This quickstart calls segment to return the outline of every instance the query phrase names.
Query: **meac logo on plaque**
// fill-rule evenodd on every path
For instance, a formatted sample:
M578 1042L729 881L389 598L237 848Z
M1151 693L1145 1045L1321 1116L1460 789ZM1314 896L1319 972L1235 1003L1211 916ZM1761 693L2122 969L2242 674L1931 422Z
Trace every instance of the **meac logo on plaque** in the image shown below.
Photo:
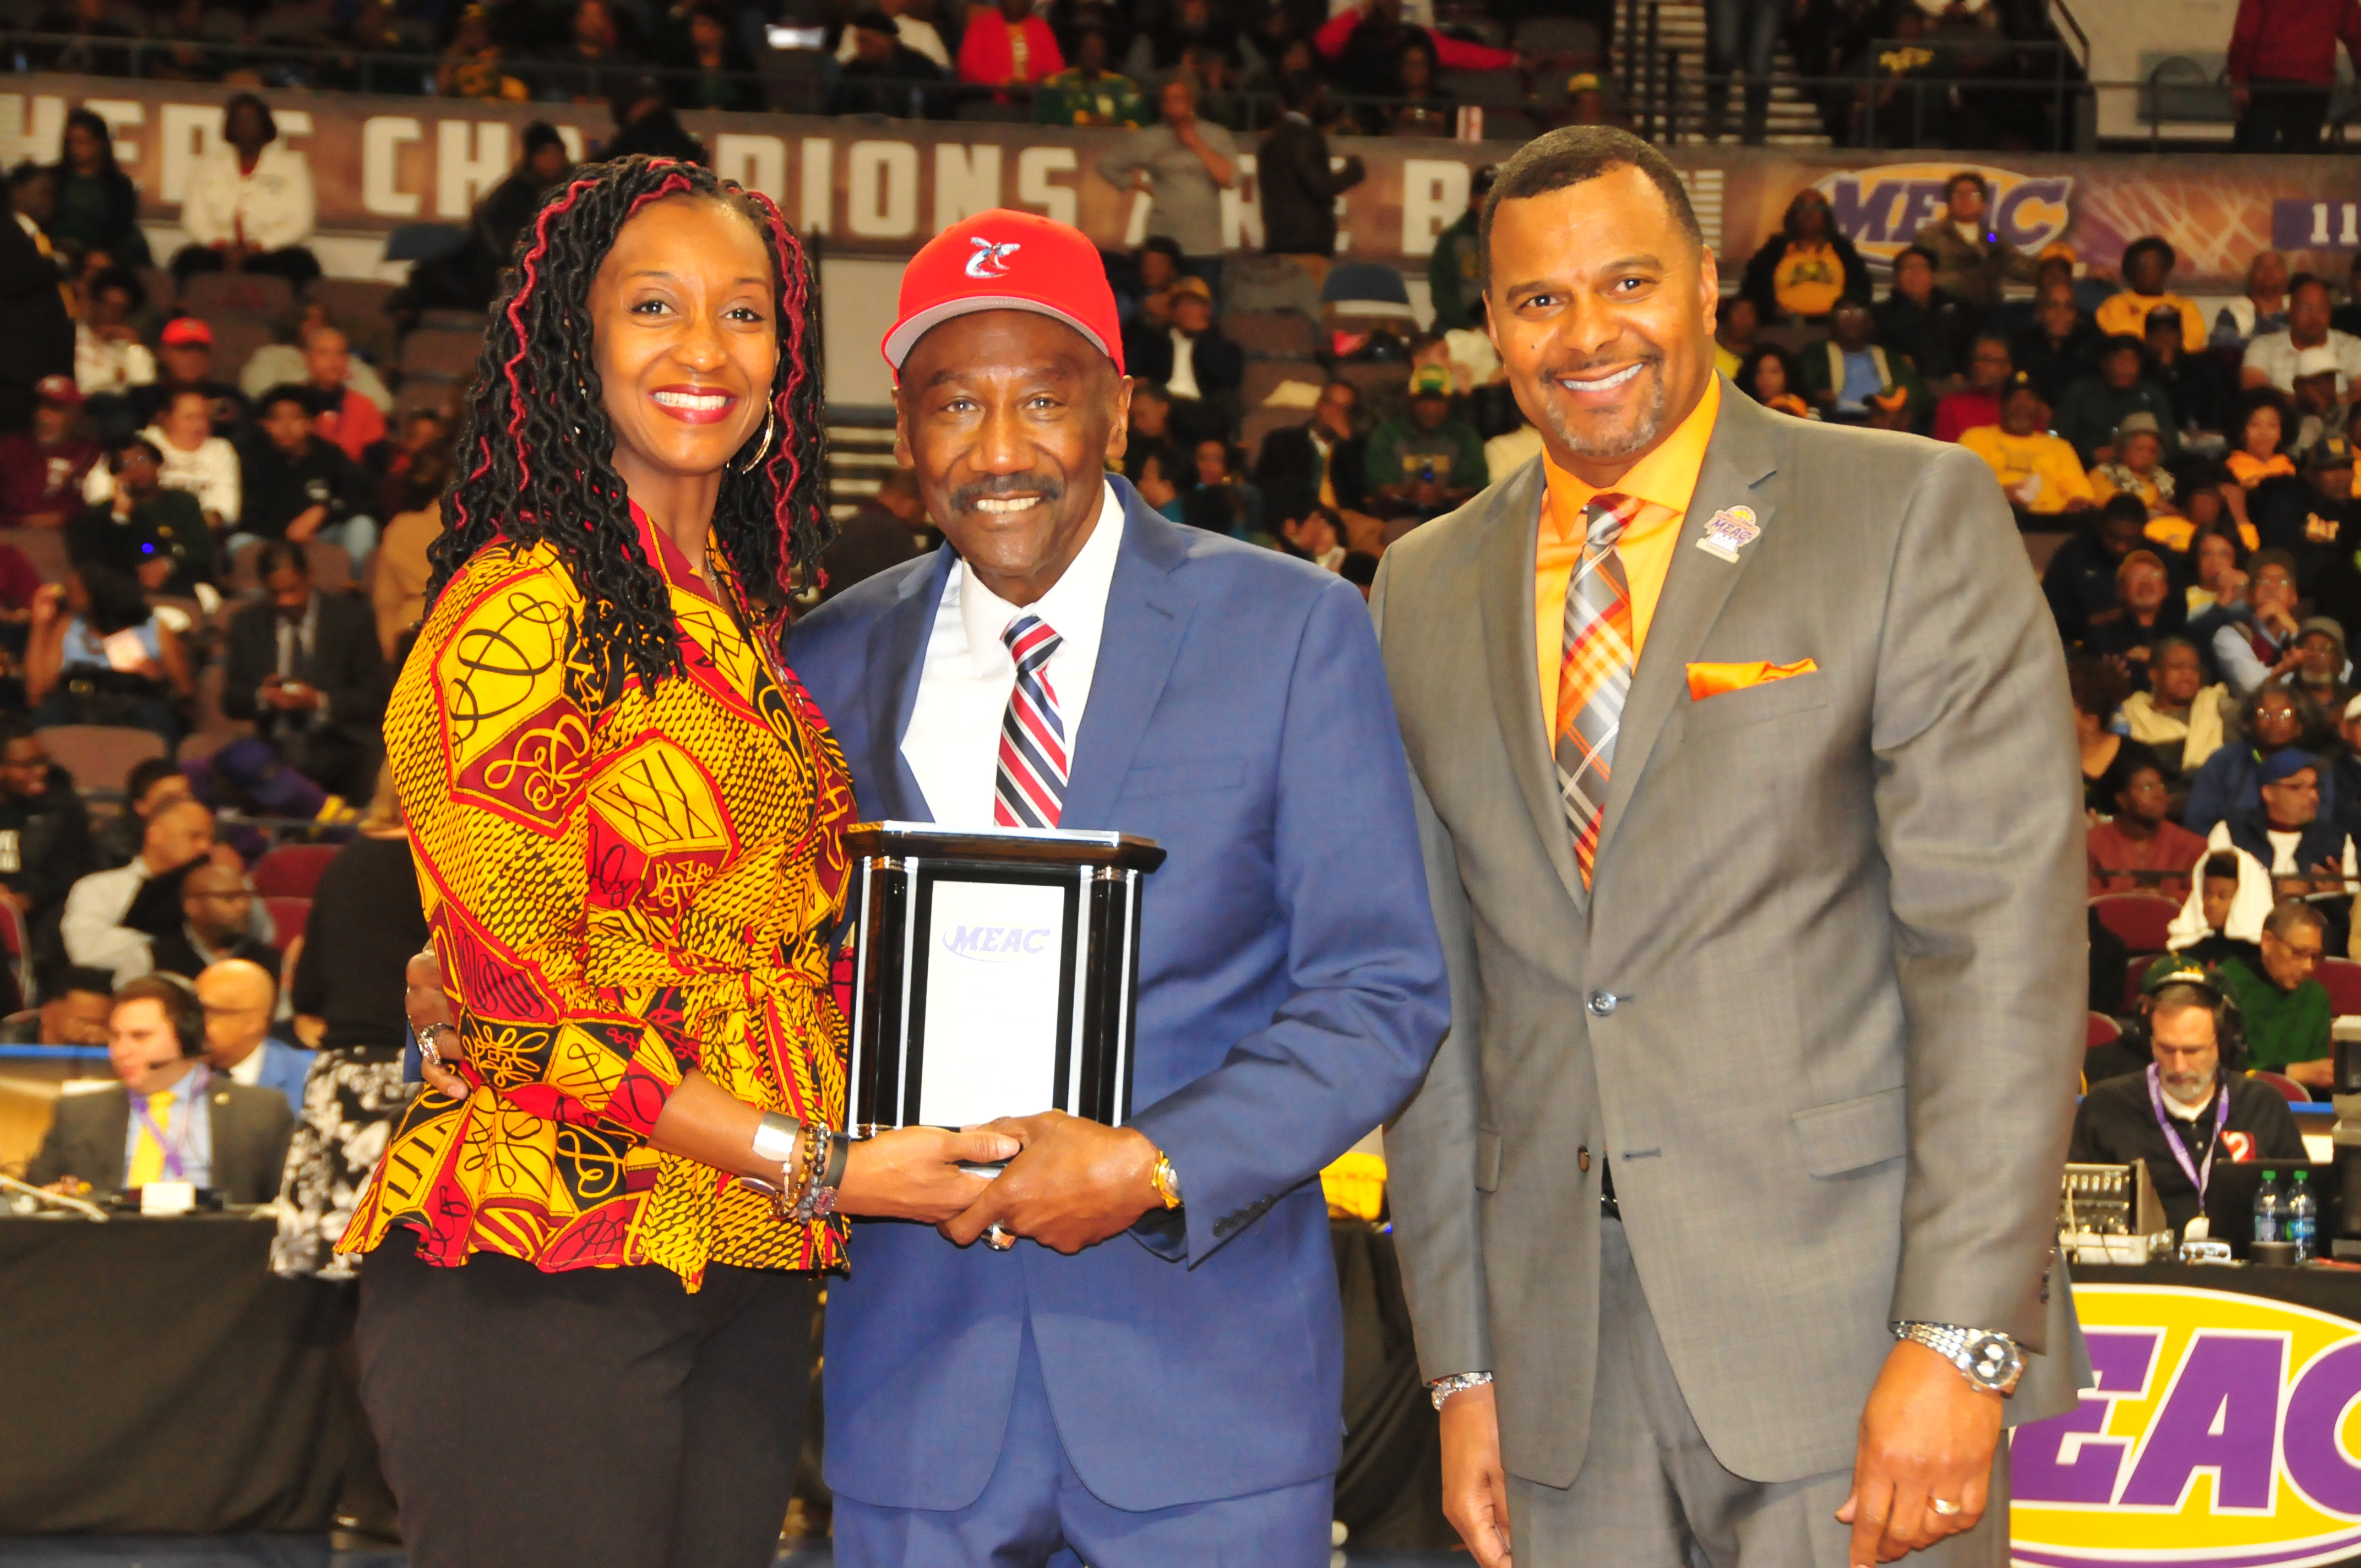
M1055 928L986 925L939 924L941 927L941 941L945 952L962 958L986 961L1003 961L1055 953L1059 933Z
M2361 1324L2309 1309L2238 1294L2174 1287L2083 1284L2074 1293L2098 1386L2083 1391L2078 1410L2016 1429L2012 1435L2012 1562L2035 1568L2169 1563L2177 1568L2298 1568L2343 1561L2361 1552Z

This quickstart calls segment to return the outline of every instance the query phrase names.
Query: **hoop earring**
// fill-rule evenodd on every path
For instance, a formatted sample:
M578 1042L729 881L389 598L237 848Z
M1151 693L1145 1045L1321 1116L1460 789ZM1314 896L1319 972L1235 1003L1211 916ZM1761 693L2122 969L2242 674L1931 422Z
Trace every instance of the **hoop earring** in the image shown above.
M767 416L761 444L753 455L741 464L732 465L731 471L742 476L750 473L759 466L767 455L774 434L776 420L775 408L772 408Z

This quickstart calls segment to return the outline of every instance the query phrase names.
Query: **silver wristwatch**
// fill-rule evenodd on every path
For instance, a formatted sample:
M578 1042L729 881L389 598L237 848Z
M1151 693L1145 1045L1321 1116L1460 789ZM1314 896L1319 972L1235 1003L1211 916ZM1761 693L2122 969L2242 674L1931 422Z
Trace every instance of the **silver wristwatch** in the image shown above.
M1494 1375L1488 1371L1456 1374L1433 1380L1428 1386L1433 1408L1439 1411L1453 1395L1474 1387L1490 1385L1494 1382Z
M1922 1344L1952 1363L1974 1388L2004 1396L2013 1392L2024 1370L2024 1356L2012 1337L1996 1332L1919 1321L1899 1321L1889 1324L1896 1339Z

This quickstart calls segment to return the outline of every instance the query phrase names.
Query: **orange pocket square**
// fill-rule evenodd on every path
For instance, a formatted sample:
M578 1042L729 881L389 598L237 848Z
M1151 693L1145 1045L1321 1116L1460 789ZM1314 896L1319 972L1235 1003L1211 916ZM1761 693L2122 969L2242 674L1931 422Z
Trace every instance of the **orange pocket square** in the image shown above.
M1693 701L1701 702L1708 698L1772 682L1817 672L1817 663L1808 657L1788 663L1773 663L1763 661L1723 663L1691 663L1686 665L1689 690Z

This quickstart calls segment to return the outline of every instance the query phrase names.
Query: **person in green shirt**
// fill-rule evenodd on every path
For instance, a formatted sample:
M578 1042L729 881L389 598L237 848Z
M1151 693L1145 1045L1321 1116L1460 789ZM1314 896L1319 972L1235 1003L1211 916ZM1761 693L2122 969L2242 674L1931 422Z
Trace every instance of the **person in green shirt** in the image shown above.
M1482 439L1475 427L1451 415L1452 381L1449 371L1435 366L1421 367L1411 382L1408 411L1379 423L1370 435L1363 469L1373 509L1379 516L1425 521L1462 505L1490 481Z
M1470 181L1468 205L1462 216L1440 233L1427 269L1434 313L1433 330L1440 332L1481 327L1482 280L1478 243L1479 214L1498 171L1495 164L1475 170Z
M2331 1083L2331 1002L2325 988L2312 975L2324 948L2324 921L2318 912L2301 899L2280 899L2266 920L2259 945L2259 972L2244 958L2229 958L2220 964L2220 975L2240 1008L2246 1042L2247 1068L2279 1072L2310 1087L2323 1087Z
M1043 125L1138 128L1149 115L1137 84L1128 77L1107 70L1108 46L1104 25L1087 21L1077 27L1073 67L1045 79L1036 92L1035 121Z

